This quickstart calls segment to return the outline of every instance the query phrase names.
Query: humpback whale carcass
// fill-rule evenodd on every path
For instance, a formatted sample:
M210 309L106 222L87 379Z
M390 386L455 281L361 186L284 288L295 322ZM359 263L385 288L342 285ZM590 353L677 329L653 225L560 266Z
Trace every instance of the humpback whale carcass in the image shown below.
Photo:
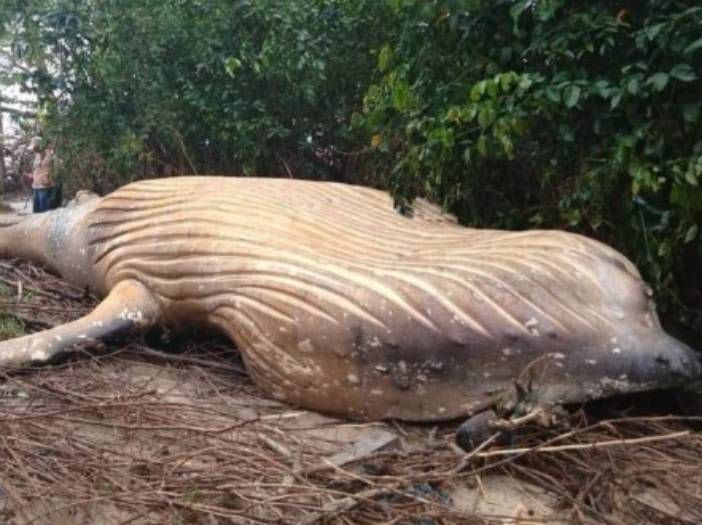
M0 230L0 253L39 261L73 283L89 287L105 298L93 312L78 320L45 331L0 343L0 366L17 367L46 362L85 339L102 339L118 331L144 329L158 323L170 326L195 325L221 331L236 344L254 381L267 395L308 409L365 419L442 420L469 415L490 405L529 369L535 398L547 403L567 403L685 383L702 375L698 354L661 330L648 288L631 262L613 249L582 236L558 231L514 232L465 228L425 201L417 201L412 218L397 214L386 192L344 184L283 179L192 177L137 181L101 198L80 199L62 210L26 217L5 215Z

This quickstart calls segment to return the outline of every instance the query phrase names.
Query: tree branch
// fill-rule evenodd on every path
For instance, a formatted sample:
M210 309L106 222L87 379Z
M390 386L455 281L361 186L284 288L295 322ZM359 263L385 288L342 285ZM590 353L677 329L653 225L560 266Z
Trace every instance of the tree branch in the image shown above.
M18 116L27 117L31 118L36 117L36 113L34 112L12 108L7 106L0 105L0 113L8 113L13 114Z

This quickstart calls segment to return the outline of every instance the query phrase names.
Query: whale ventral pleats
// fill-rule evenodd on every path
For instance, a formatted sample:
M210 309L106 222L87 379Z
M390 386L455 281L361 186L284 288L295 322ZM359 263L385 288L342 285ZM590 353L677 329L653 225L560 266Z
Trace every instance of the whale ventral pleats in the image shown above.
M679 383L701 374L696 354L661 331L649 292L633 264L613 249L582 236L556 231L511 232L465 228L430 203L418 199L412 217L398 214L388 193L352 185L298 180L192 176L134 182L100 199L91 198L32 222L39 233L29 239L36 245L27 255L39 254L70 279L80 280L108 296L107 313L118 312L128 290L149 301L148 320L176 328L195 325L223 332L236 344L254 381L269 395L306 408L365 419L396 418L428 422L462 416L512 388L515 381L531 369L535 391L545 399L567 402ZM16 239L22 226L14 222L1 229L7 239ZM138 328L138 305L131 304L124 321ZM48 250L58 243L71 246L50 256Z

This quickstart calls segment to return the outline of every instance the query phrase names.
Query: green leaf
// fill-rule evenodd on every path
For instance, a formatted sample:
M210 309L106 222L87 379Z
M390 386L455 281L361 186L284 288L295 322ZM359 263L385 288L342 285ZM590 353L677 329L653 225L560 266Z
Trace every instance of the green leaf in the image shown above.
M533 3L532 7L538 19L542 22L548 22L553 19L556 15L556 13L563 3L563 0L552 0L548 1L541 1Z
M509 11L510 16L513 22L513 31L515 34L519 34L518 24L521 14L529 8L531 4L531 0L522 0L515 2Z
M615 109L619 104L621 102L622 94L621 90L617 90L610 100L610 107L611 109Z
M530 225L531 224L535 226L538 226L544 223L544 218L542 214L538 213L537 213L533 215L529 218Z
M691 242L693 240L697 237L699 230L699 228L697 224L693 224L695 225L690 226L687 231L685 235L684 242L687 243Z
M571 108L577 105L580 98L581 93L581 89L578 85L570 84L564 91L563 96L563 100L567 108Z
M547 86L545 92L546 96L549 101L556 103L560 103L561 101L561 97L559 91L554 88L555 87L549 86Z
M393 54L391 46L387 44L383 46L378 55L378 68L380 72L385 72L390 66Z
M479 101L484 93L486 88L486 84L484 80L478 82L473 85L470 91L470 99L475 102Z
M482 106L478 113L478 121L479 125L483 128L487 128L494 121L495 117L495 112L492 106L486 105Z
M488 154L487 149L487 140L485 136L486 135L481 135L478 140L476 146L478 153L483 157L487 157Z
M576 208L567 209L562 212L563 216L567 221L569 226L577 226L581 222L582 218L582 214L580 210Z
M522 75L519 81L518 86L520 89L526 90L530 87L532 86L533 82L531 78L527 75L525 74L523 75Z
M512 141L510 137L506 134L502 134L499 138L501 144L502 144L504 152L509 159L513 159L513 154L514 146Z
M678 64L672 68L670 72L670 76L684 82L689 82L695 80L697 77L694 71L690 65L686 64Z
M573 130L568 124L564 124L559 127L559 135L564 141L569 142L573 142L575 139L575 135Z
M498 81L501 88L503 92L507 92L510 90L512 83L517 80L517 75L513 72L506 72L508 73L503 73L497 76L496 80Z
M471 156L471 151L470 147L466 148L465 148L463 156L464 162L467 166L470 166L472 157Z
M364 119L360 113L354 112L351 117L350 123L352 128L357 129L361 128L362 127L364 123Z
M235 78L237 71L241 69L243 64L238 58L232 56L225 61L224 66L226 72L230 77Z
M700 103L694 103L692 104L687 104L683 105L683 117L686 122L693 124L698 121L700 113Z
M647 78L647 84L652 85L655 90L659 92L663 91L668 83L669 77L667 73L663 72L659 72Z
M446 115L446 119L450 122L459 123L461 119L461 109L457 107L453 107L448 110L448 111Z
M460 119L464 122L469 122L473 120L477 115L477 109L476 105L472 104L468 106L461 108L460 115Z
M638 78L634 77L627 82L627 90L630 94L636 96L639 92L639 83Z
M486 90L491 99L495 100L497 97L498 90L498 86L496 82L492 80L487 80L486 83Z
M410 87L406 82L402 81L398 81L395 85L392 94L392 99L393 105L397 110L402 111L408 108L410 99Z
M699 38L693 42L684 49L683 54L690 54L697 50L702 48L702 38Z
M666 24L664 23L661 23L650 26L645 29L647 37L648 37L649 41L653 41L655 39Z
M603 98L608 98L611 90L610 83L606 80L600 79L594 83L593 87L596 94Z

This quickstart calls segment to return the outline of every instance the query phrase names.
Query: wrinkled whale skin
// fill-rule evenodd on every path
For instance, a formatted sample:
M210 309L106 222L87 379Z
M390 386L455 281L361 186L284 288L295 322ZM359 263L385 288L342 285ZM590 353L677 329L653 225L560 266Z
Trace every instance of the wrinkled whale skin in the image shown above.
M465 228L424 200L417 201L412 217L397 214L386 192L346 184L280 179L204 177L183 177L134 182L102 198L84 198L64 209L8 224L0 233L2 251L42 262L71 281L112 297L122 283L139 283L129 308L114 313L137 323L150 315L154 321L171 327L198 326L222 331L236 344L254 381L267 395L306 408L363 419L441 420L468 415L489 405L527 373L536 397L545 402L566 403L679 384L700 376L701 368L696 353L661 330L650 291L631 262L604 244L572 233L539 230L514 232ZM143 296L153 303L148 309L139 309Z

